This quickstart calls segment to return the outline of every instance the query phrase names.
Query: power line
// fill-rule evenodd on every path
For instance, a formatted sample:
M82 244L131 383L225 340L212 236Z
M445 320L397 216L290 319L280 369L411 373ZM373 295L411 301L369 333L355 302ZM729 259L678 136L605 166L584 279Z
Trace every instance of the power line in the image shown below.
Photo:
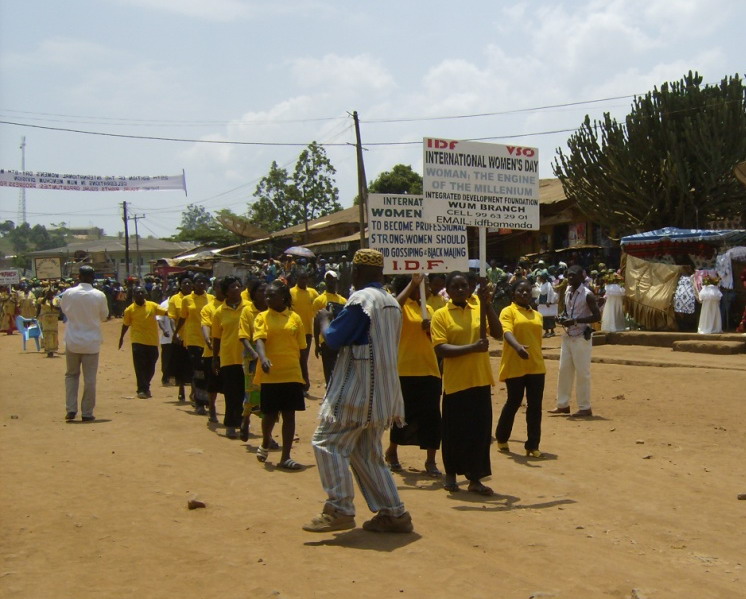
M84 119L86 124L97 124L101 122L114 125L159 126L202 126L225 125L300 123L339 120L346 120L348 116L322 117L315 117L300 119L262 119L240 120L183 120L161 119L134 119L118 117L105 117L86 115L75 115L60 113L37 112L11 109L0 109L0 113L7 113L27 115L29 119L56 122L70 122L60 119L43 119L37 117L61 117L65 119ZM618 96L533 107L514 109L502 111L467 114L446 115L427 117L396 117L376 119L361 119L361 122L372 123L389 123L462 119L486 117L580 106L616 100L633 98L642 94L629 94Z
M132 135L128 134L119 134L108 132L101 132L45 126L0 120L0 124L4 124L23 127L98 136L155 141L165 141L169 142L226 145L268 146L277 147L307 147L309 143L261 142L230 140L213 140ZM473 138L464 138L463 141L473 141L507 139L535 136L547 135L577 130L577 128L569 128L560 130L493 136ZM367 142L364 146L396 146L422 144L422 139L410 141L394 142ZM326 147L344 147L351 144L346 143L320 143L319 145Z
M558 104L493 112L479 113L460 115L441 116L429 117L415 117L384 119L361 119L361 122L370 123L387 123L410 122L478 118L492 116L496 116L540 111L553 109L579 106L588 104L592 104L615 100L634 98L640 94L631 94L606 98Z
M252 124L273 124L314 122L338 120L346 120L348 116L322 117L317 117L302 119L275 119L229 120L199 120L195 121L185 120L153 119L132 119L116 117L102 117L86 115L71 115L67 114L25 111L9 109L0 109L0 112L4 112L16 114L30 115L27 119L34 116L74 118L75 119L86 119L92 122L106 121L110 124L137 125L157 125L170 126L174 125L191 126L233 125ZM47 119L56 122L64 122L66 121ZM47 120L45 119L34 118L34 120Z

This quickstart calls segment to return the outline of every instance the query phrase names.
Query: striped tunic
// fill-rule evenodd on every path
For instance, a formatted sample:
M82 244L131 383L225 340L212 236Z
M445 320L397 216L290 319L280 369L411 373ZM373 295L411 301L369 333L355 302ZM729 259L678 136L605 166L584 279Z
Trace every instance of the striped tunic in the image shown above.
M401 309L395 298L379 287L370 286L353 293L345 306L359 305L370 320L367 345L347 345L340 348L335 366L320 413L321 421L389 427L393 421L399 423L404 420L404 408L398 372L398 348L402 320Z

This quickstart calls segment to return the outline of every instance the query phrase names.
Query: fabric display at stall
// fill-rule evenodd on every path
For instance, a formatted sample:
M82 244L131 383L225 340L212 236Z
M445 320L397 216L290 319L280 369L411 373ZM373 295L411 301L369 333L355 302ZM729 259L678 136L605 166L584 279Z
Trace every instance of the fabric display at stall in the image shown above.
M627 254L624 258L625 286L625 308L627 313L640 325L648 330L677 330L677 326L673 306L673 299L682 271L684 267L647 261Z

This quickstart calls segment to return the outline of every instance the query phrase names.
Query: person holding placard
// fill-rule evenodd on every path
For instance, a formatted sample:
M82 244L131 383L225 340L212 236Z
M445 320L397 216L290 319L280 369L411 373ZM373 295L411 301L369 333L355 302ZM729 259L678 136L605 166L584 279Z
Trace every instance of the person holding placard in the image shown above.
M467 276L460 272L451 272L446 281L446 290L450 298L448 305L435 312L431 325L431 336L436 355L443 358L443 380L444 392L442 408L443 426L443 462L445 469L445 489L451 492L459 491L456 476L463 473L469 481L468 491L487 496L493 495L493 490L482 483L481 479L491 474L490 451L492 424L491 386L495 385L489 359L489 342L486 336L487 323L491 337L499 338L500 324L491 302L487 285L479 285L479 304L471 300L471 292Z
M434 310L427 305L427 319L423 318L420 302L420 284L424 275L415 274L411 277L402 276L394 280L394 290L398 302L402 309L402 330L399 345L398 361L399 377L404 402L406 427L392 427L390 431L390 444L384 456L392 471L397 472L402 470L397 451L398 445L417 445L427 452L425 467L427 474L434 477L442 476L435 459L441 440L441 418L440 409L441 377L436 356L430 338L430 324Z

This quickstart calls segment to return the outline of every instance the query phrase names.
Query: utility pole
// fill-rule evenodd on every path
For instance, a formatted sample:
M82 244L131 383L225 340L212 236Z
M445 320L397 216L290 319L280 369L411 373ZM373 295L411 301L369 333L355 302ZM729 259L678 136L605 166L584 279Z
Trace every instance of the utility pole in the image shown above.
M125 252L125 261L126 277L129 277L130 273L130 266L129 245L128 224L127 205L127 201L122 201L123 213L124 230Z
M138 279L141 279L141 260L139 243L138 222L139 219L144 219L146 215L134 215L130 217L135 223L136 248L137 264L137 271Z
M357 170L358 172L358 194L360 199L359 206L360 242L360 249L367 247L365 232L365 228L367 205L367 185L362 150L358 113L355 110L352 114L354 121L356 137Z
M27 222L26 199L26 191L24 187L19 188L18 217L18 226ZM22 138L20 147L21 151L21 169L22 173L26 171L25 160L25 155L26 139L24 135Z

